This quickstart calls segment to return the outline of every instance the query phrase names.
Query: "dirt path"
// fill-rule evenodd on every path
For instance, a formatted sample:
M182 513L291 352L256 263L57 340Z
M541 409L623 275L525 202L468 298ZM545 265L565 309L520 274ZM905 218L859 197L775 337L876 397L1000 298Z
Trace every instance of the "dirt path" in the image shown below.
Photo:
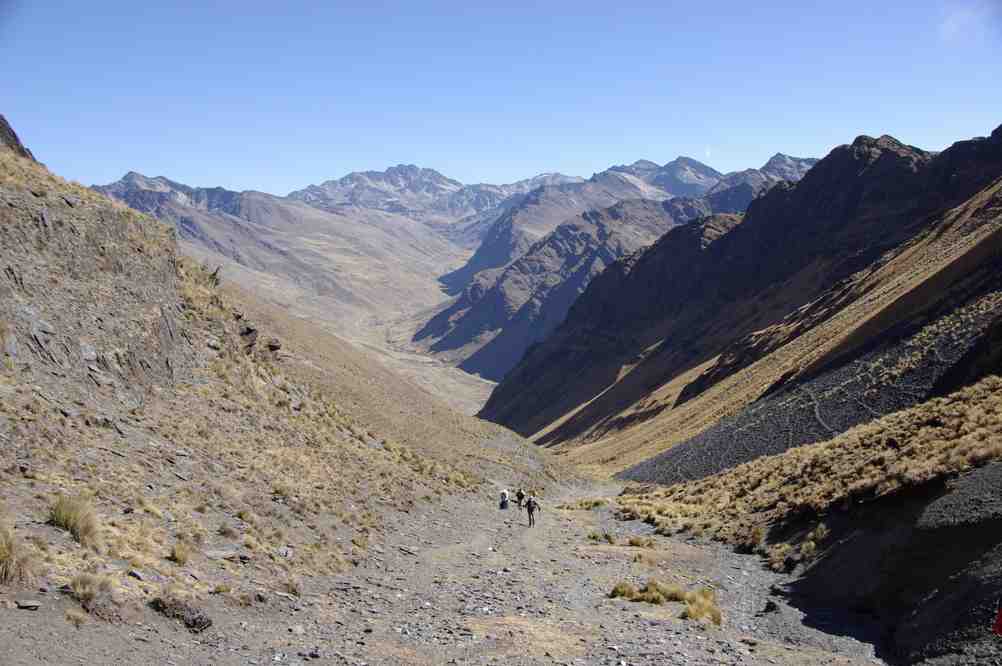
M615 486L567 488L545 501L537 528L529 529L520 510L499 511L484 492L475 500L455 498L395 518L383 541L370 544L370 557L347 574L309 584L301 599L268 590L250 607L207 599L207 610L216 622L208 632L195 636L149 613L121 626L91 621L78 630L59 617L38 621L57 613L66 600L44 601L39 612L0 609L0 643L9 653L3 664L71 663L254 664L278 663L405 664L860 664L875 663L870 646L803 627L799 614L769 592L783 578L762 569L757 559L709 546L656 536L656 550L623 546L630 535L646 534L647 525L616 521L609 510L560 510L557 504L616 491ZM652 605L607 598L607 592L620 580L644 581L649 577L686 586L716 585L724 619L720 628L680 619L681 604ZM618 545L594 542L587 535L609 531ZM771 612L763 612L770 599L777 607Z

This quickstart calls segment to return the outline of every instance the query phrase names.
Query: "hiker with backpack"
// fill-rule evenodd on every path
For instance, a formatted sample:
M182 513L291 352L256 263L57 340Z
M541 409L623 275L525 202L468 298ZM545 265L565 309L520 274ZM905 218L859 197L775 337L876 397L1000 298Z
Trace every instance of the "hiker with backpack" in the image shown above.
M540 505L534 496L530 496L524 505L528 515L529 527L535 527L535 519L534 515L536 511L541 511Z
M516 493L516 499L518 507L521 509L526 496L524 491L520 487Z
M504 489L501 494L500 505L500 510L507 510L509 503L509 493L507 489Z

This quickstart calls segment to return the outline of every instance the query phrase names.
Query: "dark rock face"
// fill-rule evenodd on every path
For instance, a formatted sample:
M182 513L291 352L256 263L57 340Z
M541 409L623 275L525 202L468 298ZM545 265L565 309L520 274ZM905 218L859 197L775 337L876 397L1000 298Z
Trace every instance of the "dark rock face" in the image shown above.
M665 250L668 236L642 255L613 265L583 293L560 328L545 341L532 349L495 391L480 414L528 435L571 409L604 393L547 437L548 443L576 436L643 397L653 385L662 385L679 371L711 358L756 330L780 322L785 315L818 298L834 284L879 261L885 253L924 232L930 215L964 202L1002 175L1002 132L996 131L991 138L961 142L935 156L887 137L860 137L850 145L840 146L811 168L796 186L782 181L751 202L743 223L697 256L687 258L684 275L664 275L678 260ZM696 393L754 360L773 347L768 346L727 354L715 376L706 377ZM640 364L631 377L606 392L625 363ZM846 305L837 299L809 322L814 326ZM642 353L656 344L656 353Z
M0 145L3 145L22 157L34 160L35 159L30 150L23 145L16 133L2 114L0 114Z
M564 224L530 247L516 260L500 272L486 271L473 281L454 302L431 319L415 336L415 342L431 341L430 351L440 354L453 352L466 355L459 366L468 372L498 380L519 360L526 349L549 334L563 319L571 305L591 280L615 260L651 243L677 223L664 203L641 200L621 203L604 210L588 212Z

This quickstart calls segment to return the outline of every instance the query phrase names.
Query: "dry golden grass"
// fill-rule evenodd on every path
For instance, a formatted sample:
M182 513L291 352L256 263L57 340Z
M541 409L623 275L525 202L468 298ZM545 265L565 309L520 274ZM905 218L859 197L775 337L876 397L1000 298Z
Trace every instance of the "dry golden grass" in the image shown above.
M722 619L721 612L717 604L715 592L709 588L702 588L698 590L686 591L676 585L666 585L651 578L639 589L627 582L621 582L615 585L609 594L609 598L621 598L631 601L660 605L671 602L680 602L686 604L682 615L683 619L708 620L719 626Z
M655 545L654 539L650 537L638 537L631 537L628 541L628 545L632 547L647 548L653 548Z
M583 499L576 502L563 504L557 506L558 509L573 510L592 510L603 507L607 504L607 500L599 498L595 499Z
M71 594L86 610L100 597L112 594L115 588L112 578L91 573L81 573L74 577L69 584Z
M707 620L718 626L722 623L722 614L716 600L715 592L709 588L703 588L697 591L685 593L685 606L681 618L700 621Z
M610 544L615 544L615 537L608 532L592 532L588 534L588 539L592 541L605 541Z
M49 519L52 524L68 531L81 545L95 549L99 549L102 545L101 530L100 524L95 510L89 499L83 496L72 497L61 494L51 506Z
M86 613L74 608L66 609L65 617L68 622L78 629L88 621L88 616Z
M173 544L169 558L177 564L184 567L189 561L192 555L192 547L186 542L182 540L178 540Z
M0 585L6 585L16 582L29 582L33 576L35 568L35 561L33 556L17 538L13 530L4 520L0 513Z
M760 458L712 477L620 498L622 518L644 520L665 533L681 530L692 531L751 547L761 545L767 526L793 518L818 517L834 507L882 497L906 487L953 475L1002 457L1002 379L992 375L967 388L856 427L826 442L799 447L778 455ZM799 547L802 556L813 556L828 530L821 524L808 535ZM777 563L789 553L775 549L769 559Z
M384 511L409 510L419 501L467 491L481 483L484 464L498 463L524 471L536 466L529 445L515 455L481 443L503 431L498 427L452 413L327 331L289 316L288 310L254 300L235 302L206 266L178 256L172 229L97 194L53 177L41 165L0 153L0 191L24 205L0 207L0 228L28 237L39 232L34 206L57 210L53 232L57 241L31 246L24 265L52 278L52 286L30 296L61 331L76 330L78 314L86 319L99 310L110 326L94 346L113 369L104 375L129 374L122 396L70 372L55 379L38 364L0 373L0 418L16 425L19 445L32 462L22 473L0 470L4 487L25 514L44 514L88 548L53 547L40 554L52 579L68 583L81 571L105 571L117 581L134 568L179 581L198 594L208 593L215 582L193 581L163 557L205 571L221 568L242 588L251 571L208 552L253 550L255 584L298 591L298 579L339 573L363 556L370 536L380 536ZM24 326L0 302L0 320L17 335L25 335ZM253 349L241 331L251 321L261 334ZM142 594L150 585L129 581L120 594ZM281 339L281 355L265 344L272 336ZM134 376L125 368L135 361L146 368ZM543 483L544 472L529 471L525 477ZM135 359L119 357L117 351L135 348ZM28 551L47 549L45 537L36 546Z

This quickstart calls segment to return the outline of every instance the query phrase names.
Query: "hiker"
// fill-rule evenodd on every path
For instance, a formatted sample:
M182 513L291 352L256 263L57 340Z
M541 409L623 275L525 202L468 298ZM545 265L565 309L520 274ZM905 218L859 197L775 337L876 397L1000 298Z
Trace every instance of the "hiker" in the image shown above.
M535 523L535 519L534 515L536 511L541 511L540 505L534 496L530 496L525 505L528 516L529 524L530 527L534 527Z
M507 489L504 489L501 494L500 505L500 510L507 510L509 503L509 493Z
M518 507L521 509L526 496L523 490L520 487L516 493L516 499Z

